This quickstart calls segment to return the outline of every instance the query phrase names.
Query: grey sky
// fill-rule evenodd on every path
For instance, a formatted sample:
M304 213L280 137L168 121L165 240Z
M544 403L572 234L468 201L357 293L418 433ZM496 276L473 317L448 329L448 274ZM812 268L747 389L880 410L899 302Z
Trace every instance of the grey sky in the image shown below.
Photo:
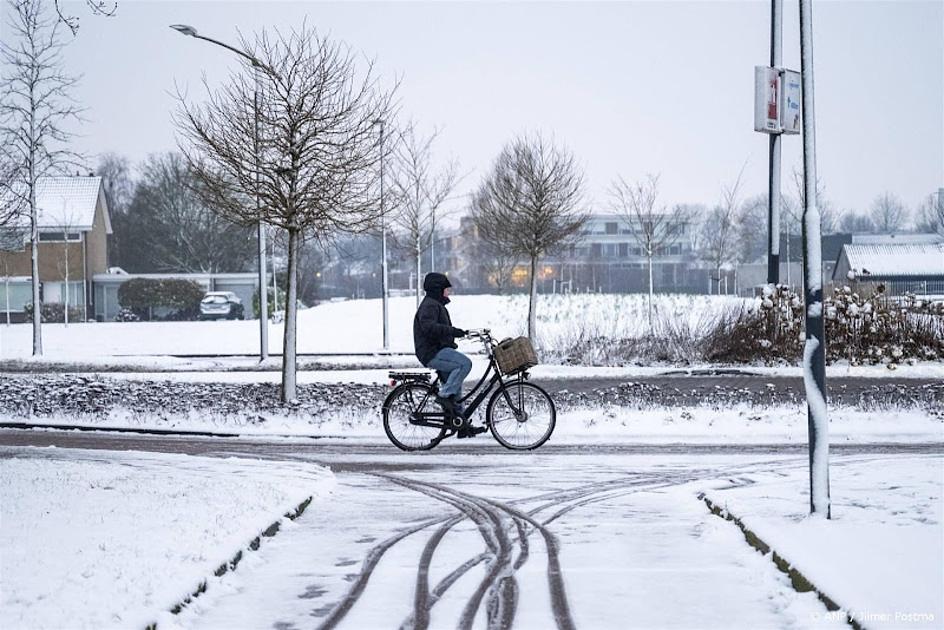
M722 184L732 182L745 162L744 195L766 191L767 139L752 130L753 67L769 61L769 2L460 3L456 2L155 2L121 0L117 18L91 18L81 3L65 2L64 6L82 17L82 28L67 52L70 69L85 75L77 97L90 109L79 148L91 154L112 150L138 161L147 154L175 147L169 112L174 81L198 95L201 72L211 81L223 80L238 63L227 51L173 32L167 24L188 23L207 35L229 41L263 27L289 28L304 19L376 60L378 70L389 79L401 74L401 108L426 128L441 127L441 154L455 156L468 174L459 193L472 188L506 140L522 130L543 130L570 147L586 170L590 196L602 210L608 184L618 174L633 180L648 172L661 173L664 202L714 202ZM818 162L828 198L840 208L864 209L884 189L899 194L911 208L944 183L944 2L813 2ZM799 70L798 3L785 2L784 62ZM791 170L800 166L800 137L784 139L784 189L793 193Z

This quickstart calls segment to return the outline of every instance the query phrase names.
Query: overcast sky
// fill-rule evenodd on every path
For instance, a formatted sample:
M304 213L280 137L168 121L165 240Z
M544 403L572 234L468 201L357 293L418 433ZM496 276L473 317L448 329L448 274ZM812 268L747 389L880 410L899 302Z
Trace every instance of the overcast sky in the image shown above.
M753 67L769 61L769 2L598 2L514 3L456 2L191 2L120 0L116 18L90 17L82 2L64 1L65 10L81 16L81 29L67 51L69 70L84 75L76 97L89 109L78 147L90 155L111 151L137 159L176 147L170 116L175 82L198 96L201 73L217 82L239 66L232 53L168 29L171 23L191 24L204 34L230 42L265 27L288 29L304 20L375 60L384 78L403 77L399 95L403 111L427 129L441 128L440 155L455 157L468 174L457 193L473 188L503 144L518 132L542 130L570 148L586 171L589 196L599 210L607 203L606 188L616 175L635 180L650 172L662 175L662 199L667 203L716 201L722 185L733 181L744 164L744 195L766 192L768 138L753 131ZM841 209L865 209L881 191L892 191L912 207L944 183L944 1L857 1L813 2L818 167L829 199ZM799 70L798 8L795 1L785 6L784 63ZM800 136L784 138L784 190L793 193L791 170L800 167Z

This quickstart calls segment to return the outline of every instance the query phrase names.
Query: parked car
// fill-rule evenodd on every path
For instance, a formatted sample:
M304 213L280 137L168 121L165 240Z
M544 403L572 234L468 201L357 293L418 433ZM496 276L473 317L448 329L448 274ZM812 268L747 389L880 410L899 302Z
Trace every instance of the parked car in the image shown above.
M200 319L242 319L244 316L244 306L238 296L232 292L207 292L201 301L200 306Z

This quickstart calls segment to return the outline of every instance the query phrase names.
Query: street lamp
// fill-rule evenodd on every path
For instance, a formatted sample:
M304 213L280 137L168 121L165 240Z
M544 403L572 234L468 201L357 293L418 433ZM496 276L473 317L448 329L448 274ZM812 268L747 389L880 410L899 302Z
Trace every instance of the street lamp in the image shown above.
M372 124L380 126L380 202L381 224L381 253L382 257L381 274L382 296L383 338L383 350L389 350L389 320L388 287L387 251L385 214L384 203L384 129L385 121L381 119L375 119Z
M260 149L260 129L261 87L260 70L267 68L262 62L247 53L220 41L199 34L194 27L182 24L174 24L169 27L184 35L210 42L236 53L250 63L254 71L255 84L254 95L254 153L256 169L255 179L256 185L256 206L257 216L261 217L260 172L261 168ZM258 276L260 331L260 361L265 361L268 357L268 307L266 277L266 242L264 224L260 217L257 226L258 260Z

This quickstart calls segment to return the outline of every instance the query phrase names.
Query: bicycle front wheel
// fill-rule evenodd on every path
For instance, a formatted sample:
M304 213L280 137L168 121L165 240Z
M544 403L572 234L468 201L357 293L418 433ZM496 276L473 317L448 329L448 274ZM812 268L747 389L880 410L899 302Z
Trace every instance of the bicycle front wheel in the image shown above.
M494 438L506 448L514 450L530 450L538 448L548 440L556 426L556 409L552 400L548 393L540 387L529 382L519 380L505 384L504 389L500 388L494 393L489 401L486 412L486 419Z
M383 422L385 433L393 444L402 450L408 451L427 450L435 447L446 433L445 426L416 425L417 414L434 412L434 406L432 389L429 385L418 383L403 383L392 392L383 405Z

